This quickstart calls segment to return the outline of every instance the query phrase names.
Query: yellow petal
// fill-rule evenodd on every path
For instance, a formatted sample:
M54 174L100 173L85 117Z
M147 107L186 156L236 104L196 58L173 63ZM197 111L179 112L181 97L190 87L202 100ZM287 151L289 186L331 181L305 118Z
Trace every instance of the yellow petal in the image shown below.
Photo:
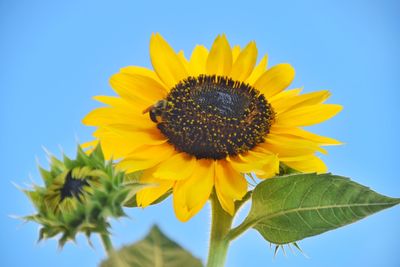
M246 82L249 84L253 85L258 79L266 70L267 66L268 57L266 54L260 61L258 65L254 68L251 74L247 79Z
M125 74L134 75L139 75L148 77L152 79L161 84L163 84L162 83L157 75L154 71L144 67L136 66L128 66L120 69L120 72Z
M232 61L234 64L237 59L240 53L241 49L240 45L235 45L232 49Z
M270 150L269 150L262 146L259 145L252 149L252 152L257 153L259 154L257 155L265 155L262 157L267 157L268 161L265 161L261 167L260 170L254 172L257 176L259 178L263 179L272 177L279 173L279 159L277 155ZM248 162L252 159L248 158L243 158L242 156L243 159L248 161Z
M181 50L177 53L179 60L180 58L181 63L184 65L186 70L189 70L189 62L186 58L183 50Z
M324 146L333 145L340 145L343 143L335 139L315 134L300 128L294 127L289 128L273 126L272 125L271 132L276 133L292 136L303 139L312 141L321 145L326 145Z
M293 157L302 156L306 154L310 154L315 153L315 150L314 150L307 148L302 148L286 146L279 145L268 143L264 143L259 145L259 146L272 152L278 155L280 157L278 158L285 157Z
M160 132L156 127L146 128L141 129L137 126L132 124L112 124L110 125L105 125L101 128L106 131L113 134L118 138L126 140L135 140L137 144L149 144L153 145L165 143L167 141L166 137L162 134Z
M289 101L291 102L289 104L293 107L291 108L297 107L311 105L320 104L324 102L330 97L331 93L327 90L322 90L314 92L308 93L294 97L293 101Z
M323 91L319 91L300 95L281 99L281 101L277 101L273 102L273 107L275 112L277 113L281 113L287 110L305 106L320 104L324 102L330 96L330 92L326 90L321 90Z
M131 125L137 129L145 129L154 128L154 123L149 119L148 114L142 114L142 112L136 114L129 110L123 110L110 107L102 107L93 110L82 119L83 124L91 126L99 126L117 124L127 124Z
M194 49L191 55L191 57L189 63L189 69L190 75L195 77L200 75L201 74L206 74L206 65L208 54L208 49L205 47L201 45L197 45Z
M284 162L285 164L294 169L305 173L310 173L314 172L321 173L326 173L327 171L327 167L323 161L319 158L315 156L311 156L307 159L302 161L290 161Z
M266 144L271 144L283 147L303 149L311 151L318 151L325 154L327 153L325 149L321 148L317 143L307 140L298 139L291 136L285 136L277 134L271 133L269 133L265 141Z
M99 143L99 141L97 140L93 140L91 141L85 142L81 144L80 145L81 148L85 150L88 149L92 149L96 147Z
M156 125L152 122L150 118L148 113L144 113L142 112L150 106L146 103L136 103L138 102L133 103L124 99L119 97L107 96L94 96L93 98L98 101L114 108L113 113L114 111L118 114L124 114L124 117L127 116L131 119L125 122L139 121L145 124L150 123L154 126Z
M102 126L96 130L92 135L101 141L102 149L104 153L106 158L112 158L117 159L125 156L138 147L142 146L146 144L154 144L165 143L166 140L159 139L161 140L156 139L150 134L142 133L138 135L120 135L114 131L110 131ZM142 139L134 139L139 137Z
M178 82L184 79L188 76L187 71L181 61L178 55L174 51L171 47L163 38L160 34L156 33L151 36L150 45L150 55L152 64L155 71L159 77L169 89L173 88Z
M140 121L144 119L144 120L148 121L154 125L154 122L151 121L148 113L143 113L143 111L149 107L148 103L136 103L138 102L133 103L124 99L120 97L106 96L94 96L93 98L98 101L105 104L115 108L116 109L112 109L118 112L116 113L120 113L125 114L130 117L129 123L130 122L136 120ZM140 123L146 123L144 121Z
M334 104L319 104L317 105L307 106L289 110L283 113L277 115L275 124L282 126L308 126L320 123L331 118L335 115L342 110L342 106Z
M145 171L144 172L139 180L143 183L149 183L149 187L146 187L138 192L136 196L136 198L138 206L142 207L146 207L155 201L163 195L169 190L171 189L174 184L174 181L156 179L150 175L149 174L152 170L150 169Z
M278 158L283 162L292 162L297 161L295 162L307 160L308 159L313 156L314 156L314 153L310 153L312 154L307 154L295 156L282 156Z
M87 155L90 155L97 146L99 144L99 140L95 140L97 139L90 141L82 143L81 145L80 143L80 147L84 150ZM110 158L106 158L106 160L110 160Z
M268 102L272 104L273 107L275 102L284 101L289 98L296 96L300 94L303 88L294 88L296 89L291 89L283 91L269 98L268 97Z
M236 171L226 160L220 160L215 162L215 187L217 195L223 209L231 215L233 215L235 211L234 204L234 200L240 200L246 194L247 190L247 182L242 174Z
M260 76L258 80L254 83L254 87L263 93L267 99L273 96L287 88L293 80L295 75L295 72L293 68L290 64L285 63L283 64L279 64L273 67Z
M213 75L226 76L230 74L232 66L232 52L229 44L227 40L225 35L217 37L214 42L212 46L209 54L207 60L206 66L207 74Z
M164 98L166 96L167 92L164 87L151 78L145 76L125 74L123 73L119 73L112 76L110 80L110 83L112 87L119 95L128 100L132 100L136 104L140 104L144 101L146 105L153 104L157 101Z
M136 105L132 105L132 103L120 97L114 96L95 96L92 98L102 103L113 107L117 107L123 109L132 110L130 109L135 109ZM138 111L141 109L137 109Z
M207 200L208 200L214 185L215 167L215 162L212 160L197 160L195 168L191 178L186 180L184 185L187 189L186 200L186 204L189 210L198 206L203 206ZM178 181L178 183L183 183L183 181Z
M155 177L160 179L179 180L185 179L192 175L196 163L196 159L192 156L186 153L178 153L173 156L157 165L154 175Z
M250 151L245 154L238 156L232 157L228 157L227 160L235 170L239 172L244 174L253 172L257 174L264 174L265 165L270 164L271 161L278 161L277 156L271 153Z
M89 126L99 126L105 124L109 124L113 121L113 117L117 117L117 120L122 117L116 116L112 113L113 109L109 107L102 107L93 110L89 113L82 119L82 123Z
M104 104L111 106L119 105L121 103L128 103L123 98L116 96L95 96L92 98Z
M199 211L200 211L207 201L211 193L214 183L214 161L208 160L198 160L195 167L194 171L191 177L187 179L183 180L177 181L174 187L174 196L173 194L174 209L178 219L184 222L188 220L193 216Z
M301 157L305 155L315 154L317 150L325 153L327 152L318 146L318 144L305 140L298 140L295 138L288 139L276 138L270 138L270 133L265 142L257 146L254 150L258 151L263 149L271 152L277 155L280 159L283 157Z
M163 195L169 190L171 189L173 185L173 181L162 180L164 181L159 181L154 185L156 186L147 187L139 191L136 196L138 206L141 207L146 207L158 199Z
M232 67L232 70L230 76L232 79L240 81L245 81L249 76L251 74L256 63L257 57L257 48L255 42L253 41L248 44L242 51L238 56L237 60L233 62L235 62Z
M139 170L143 170L154 166L167 159L174 155L176 153L173 147L167 143L162 144L150 146L149 145L138 147L130 152L122 161L118 163L118 167L129 172L134 172Z
M258 146L252 149L252 151L258 153L258 154L262 154L267 156L269 160L263 163L259 170L252 172L257 175L258 178L263 179L272 177L279 173L279 160L280 160L277 155L268 150L263 147L259 146Z
M276 176L279 172L279 161L278 157L275 157L275 160L272 160L266 164L262 167L262 172L259 173L255 172L258 178L263 179L271 178Z

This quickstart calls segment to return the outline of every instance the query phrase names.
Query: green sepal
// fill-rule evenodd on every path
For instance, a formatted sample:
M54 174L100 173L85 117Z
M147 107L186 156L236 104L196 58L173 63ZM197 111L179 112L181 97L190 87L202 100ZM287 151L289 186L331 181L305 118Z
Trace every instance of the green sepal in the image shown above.
M280 163L279 166L279 176L283 176L293 174L299 174L300 172L290 167L283 163Z
M45 183L46 186L50 185L53 179L53 177L52 173L39 166L38 167L39 171L42 178Z

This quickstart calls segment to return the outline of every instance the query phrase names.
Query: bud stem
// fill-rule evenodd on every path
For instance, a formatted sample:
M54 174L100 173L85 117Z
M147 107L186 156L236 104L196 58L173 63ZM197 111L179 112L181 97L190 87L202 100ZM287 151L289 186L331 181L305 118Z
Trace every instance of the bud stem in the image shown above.
M110 256L110 255L114 250L111 239L110 238L108 234L100 234L101 240L105 250L108 256Z

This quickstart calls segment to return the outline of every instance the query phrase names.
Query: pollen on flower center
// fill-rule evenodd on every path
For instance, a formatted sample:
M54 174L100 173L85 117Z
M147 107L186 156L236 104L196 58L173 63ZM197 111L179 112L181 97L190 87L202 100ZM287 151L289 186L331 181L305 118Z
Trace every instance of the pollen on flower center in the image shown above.
M210 76L202 75L198 77L190 77L180 82L173 87L161 106L156 104L150 112L153 120L157 122L157 127L168 139L171 144L178 150L194 156L199 159L203 158L216 160L246 152L262 142L267 134L274 119L274 112L264 96L257 90L248 84L219 76ZM154 119L154 114L159 116L160 120Z
M90 186L88 182L84 179L73 178L71 172L71 171L67 173L63 187L60 190L61 201L65 199L66 198L70 198L75 197L79 200L81 199L80 198L83 193L83 187L86 186Z

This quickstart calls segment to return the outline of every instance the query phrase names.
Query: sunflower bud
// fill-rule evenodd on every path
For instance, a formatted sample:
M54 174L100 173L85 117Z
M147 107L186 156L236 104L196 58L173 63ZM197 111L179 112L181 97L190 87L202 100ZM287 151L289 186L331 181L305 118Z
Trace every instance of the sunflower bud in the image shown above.
M111 217L118 218L126 215L122 208L130 190L129 187L124 186L124 173L115 170L110 162L105 161L100 145L99 145L89 154L85 153L78 145L77 159L71 159L64 155L62 161L52 156L50 159L50 169L46 170L40 167L39 168L42 178L44 182L44 186L34 185L31 190L23 190L32 202L37 212L32 215L23 217L28 221L33 221L41 225L39 240L50 238L60 234L59 244L61 248L68 240L75 240L77 233L85 233L89 240L91 233L108 234L109 225L108 220Z

